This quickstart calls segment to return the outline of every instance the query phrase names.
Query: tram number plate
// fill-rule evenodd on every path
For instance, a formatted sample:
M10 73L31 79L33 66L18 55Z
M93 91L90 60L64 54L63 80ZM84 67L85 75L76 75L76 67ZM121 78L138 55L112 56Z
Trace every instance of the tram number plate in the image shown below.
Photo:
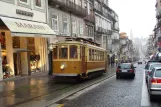
M127 72L127 70L122 70L122 72Z

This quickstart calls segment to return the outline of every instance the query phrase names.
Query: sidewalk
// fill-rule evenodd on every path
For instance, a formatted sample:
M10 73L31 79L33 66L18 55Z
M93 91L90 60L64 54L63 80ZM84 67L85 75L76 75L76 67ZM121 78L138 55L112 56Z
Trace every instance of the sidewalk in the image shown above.
M70 85L68 84L55 84L53 81L52 76L49 76L47 72L40 72L35 75L22 77L12 78L4 80L0 82L0 103L1 107L4 107L13 105L18 103L22 103L30 99L37 98L42 95L45 95L54 91L64 89L62 88L67 87ZM109 65L108 72L107 71L106 75L113 75L115 71L116 67L110 67Z

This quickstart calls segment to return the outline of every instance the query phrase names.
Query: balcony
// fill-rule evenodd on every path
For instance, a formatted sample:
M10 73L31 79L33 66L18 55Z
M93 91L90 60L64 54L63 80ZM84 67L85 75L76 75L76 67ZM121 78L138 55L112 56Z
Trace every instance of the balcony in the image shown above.
M86 10L80 6L74 3L69 0L49 0L49 4L48 2L49 6L54 7L60 8L59 9L67 12L71 12L71 13L76 15L80 17L85 17L86 15Z
M95 17L92 15L86 15L88 16L84 17L84 20L94 23L95 23Z

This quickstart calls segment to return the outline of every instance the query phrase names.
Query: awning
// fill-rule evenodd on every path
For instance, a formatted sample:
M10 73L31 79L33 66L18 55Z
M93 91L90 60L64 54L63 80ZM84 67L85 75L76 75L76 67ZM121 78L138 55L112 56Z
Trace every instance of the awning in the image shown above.
M24 20L11 18L5 17L0 17L0 18L8 28L10 31L12 36L17 36L32 37L55 37L56 35L56 34L47 24L43 23L36 22Z

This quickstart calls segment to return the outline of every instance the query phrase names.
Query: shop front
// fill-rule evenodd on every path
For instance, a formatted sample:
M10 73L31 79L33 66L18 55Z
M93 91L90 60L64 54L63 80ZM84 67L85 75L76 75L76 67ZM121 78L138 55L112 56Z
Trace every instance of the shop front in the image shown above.
M48 69L48 56L47 39L48 37L52 38L53 37L54 39L55 34L54 32L47 24L36 22L24 20L11 18L5 17L0 17L0 37L1 49L2 67L2 73L1 77L3 77L3 79L8 78L15 76L22 76L31 75L36 72L40 72L47 71Z

